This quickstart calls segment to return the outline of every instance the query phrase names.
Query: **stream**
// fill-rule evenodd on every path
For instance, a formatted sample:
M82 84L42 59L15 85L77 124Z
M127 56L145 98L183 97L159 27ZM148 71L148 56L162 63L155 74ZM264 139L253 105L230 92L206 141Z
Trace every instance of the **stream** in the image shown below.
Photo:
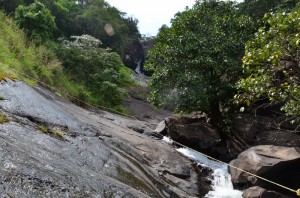
M205 198L242 198L242 191L236 190L233 187L231 180L231 176L228 172L228 168L227 165L210 159L201 154L187 148L178 148L180 149L176 149L176 150L184 155L189 158L197 162L202 166L211 168L213 171L213 175L212 173L213 178L212 185L213 190L206 194ZM170 144L174 143L173 142L172 140L164 136L163 141L164 141Z
M238 190L234 190L231 180L231 177L227 169L227 165L211 160L204 156L194 151L190 150L186 148L180 148L175 150L177 150L177 151L201 164L201 166L206 166L212 169L213 171L213 176L214 180L212 181L212 185L213 191L211 191L204 197L209 198L241 198L242 196L242 192Z

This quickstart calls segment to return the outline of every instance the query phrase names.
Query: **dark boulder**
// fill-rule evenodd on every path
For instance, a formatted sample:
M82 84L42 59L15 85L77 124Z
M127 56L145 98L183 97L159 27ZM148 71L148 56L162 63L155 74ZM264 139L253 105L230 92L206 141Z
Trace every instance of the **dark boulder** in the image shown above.
M253 146L260 145L264 145L268 144L278 146L288 146L292 147L296 146L296 147L300 145L300 137L297 132L296 128L297 126L291 124L281 118L272 118L261 116L257 116L249 114L239 114L234 118L233 133L245 141L248 145Z
M175 141L188 146L194 148L201 150L206 150L211 148L217 144L221 141L220 137L217 131L213 128L202 118L194 117L189 117L185 116L183 117L170 117L166 119L167 133L169 137Z

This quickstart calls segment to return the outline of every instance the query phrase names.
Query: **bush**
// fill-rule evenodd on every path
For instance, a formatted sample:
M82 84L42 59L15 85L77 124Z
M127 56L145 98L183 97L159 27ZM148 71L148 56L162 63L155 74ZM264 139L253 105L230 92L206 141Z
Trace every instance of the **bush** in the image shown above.
M121 87L127 84L132 84L133 82L130 77L130 72L123 64L118 54L111 52L107 49L99 48L101 41L89 35L84 35L80 36L72 36L73 41L62 40L62 47L60 51L60 57L64 63L63 65L65 70L71 78L75 82L83 85L86 89L90 96L86 96L95 102L95 100L90 98L92 96L97 98L96 103L110 107L114 107L120 105L123 101L124 96L126 95L126 91ZM86 97L83 94L82 97Z
M55 30L56 30L55 17L51 15L51 14L50 10L46 8L43 4L37 1L28 6L24 6L22 5L18 6L18 7L15 12L15 20L16 24L18 24L20 28L24 28L27 32L29 38L34 39L34 40L39 42L46 41L52 37Z

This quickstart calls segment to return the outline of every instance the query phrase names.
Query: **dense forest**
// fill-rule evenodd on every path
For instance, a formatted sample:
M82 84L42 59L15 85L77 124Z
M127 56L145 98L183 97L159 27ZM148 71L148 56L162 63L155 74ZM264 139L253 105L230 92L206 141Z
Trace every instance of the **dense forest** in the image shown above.
M297 0L246 0L241 3L229 1L204 0L195 2L194 6L173 16L171 28L163 25L155 39L155 47L149 54L145 67L153 74L150 81L151 95L148 99L158 107L170 107L177 112L188 113L195 111L203 111L207 113L213 126L226 133L230 131L232 114L241 111L256 111L261 107L271 107L278 114L284 113L291 122L299 122L300 110L300 62L299 58L300 30L300 5ZM24 79L16 71L25 73L85 101L121 110L127 87L135 83L130 77L131 71L123 65L120 56L127 44L134 41L141 41L141 35L138 29L138 20L115 8L103 0L1 0L0 7L3 11L0 15L0 42L3 47L0 51L0 72L12 74L19 78Z

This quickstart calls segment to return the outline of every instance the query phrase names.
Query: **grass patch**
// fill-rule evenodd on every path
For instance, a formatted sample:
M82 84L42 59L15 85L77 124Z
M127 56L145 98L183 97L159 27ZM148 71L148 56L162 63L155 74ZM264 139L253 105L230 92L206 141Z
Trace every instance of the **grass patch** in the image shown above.
M64 138L63 134L61 130L55 130L51 133L54 135L61 138Z
M48 133L48 128L44 126L40 125L38 125L37 128L43 133Z
M37 124L38 131L39 129L42 133L50 135L53 135L63 139L64 138L63 133L61 130L57 129L55 130L51 130L47 127L39 124L38 126Z
M13 81L17 80L17 77L11 74L7 74L7 73L0 72L0 81L7 81L5 80L9 79Z
M0 124L8 123L9 121L8 117L2 113L0 113Z

